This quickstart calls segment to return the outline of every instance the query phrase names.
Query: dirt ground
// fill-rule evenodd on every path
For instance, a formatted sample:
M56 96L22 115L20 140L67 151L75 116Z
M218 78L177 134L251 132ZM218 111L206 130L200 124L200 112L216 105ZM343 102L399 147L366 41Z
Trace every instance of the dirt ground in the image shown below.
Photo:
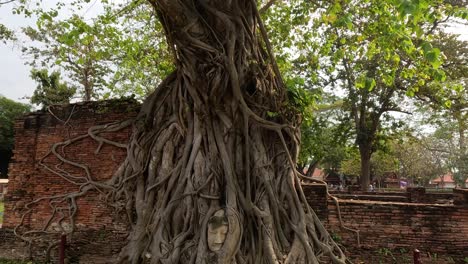
M354 264L413 264L413 251L404 248L400 249L394 249L392 250L384 248L375 250L367 249L352 252L354 254L348 254ZM468 256L452 256L428 252L421 251L420 254L421 263L426 264L468 264Z

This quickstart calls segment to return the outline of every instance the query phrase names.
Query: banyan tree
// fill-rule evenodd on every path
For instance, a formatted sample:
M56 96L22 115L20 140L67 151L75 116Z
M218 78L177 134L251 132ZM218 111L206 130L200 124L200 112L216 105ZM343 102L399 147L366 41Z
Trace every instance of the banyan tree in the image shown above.
M300 117L288 101L286 90L272 52L255 0L149 0L158 15L175 58L176 68L145 101L134 125L133 134L128 146L128 155L114 179L116 187L115 198L124 200L131 228L128 244L121 251L120 259L122 263L317 263L325 259L334 263L345 263L346 259L338 245L334 242L306 201L295 167L300 139Z

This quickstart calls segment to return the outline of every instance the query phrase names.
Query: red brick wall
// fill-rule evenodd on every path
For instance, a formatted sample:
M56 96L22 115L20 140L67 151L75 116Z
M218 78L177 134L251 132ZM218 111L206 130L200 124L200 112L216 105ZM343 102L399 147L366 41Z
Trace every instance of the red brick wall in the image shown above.
M360 201L340 201L340 206L343 221L346 226L360 231L360 240L363 247L378 248L416 248L423 250L462 256L468 256L468 208L449 205L428 205L404 203L395 203ZM332 232L339 233L345 244L352 245L356 243L355 235L349 232L340 230L335 204L329 203L328 224Z
M3 227L12 228L19 224L26 204L39 198L71 192L79 191L79 186L71 183L41 166L38 161L49 152L53 144L85 134L91 126L126 120L135 116L140 106L134 101L121 100L117 101L93 102L81 103L51 108L52 113L42 111L30 114L16 121L15 128L16 133L14 157L9 169L9 191L6 197L4 222ZM57 150L63 152L67 159L88 166L93 180L109 179L126 156L126 150L109 145L104 144L98 154L95 152L99 144L89 137L67 146ZM76 222L78 227L86 229L100 229L104 228L121 229L125 226L115 220L110 210L105 204L97 191L91 191L85 196L77 200L78 208ZM23 221L32 228L40 228L52 213L48 198L32 207L32 211ZM111 140L124 143L128 141L131 133L131 127L119 131L100 135ZM85 176L84 170L68 165L59 166L75 176ZM43 162L53 168L61 163L55 155L49 155ZM51 221L57 221L59 216ZM62 203L67 207L69 203Z
M457 202L453 205L449 204L427 204L375 201L340 199L340 209L344 225L350 228L359 230L361 247L377 249L384 248L417 248L424 251L447 254L462 258L468 256L468 190L454 190ZM327 208L326 212L320 207L319 214L332 233L341 238L343 244L351 248L355 248L357 241L355 233L345 230L341 230L335 203L330 199L325 202L321 199L316 198L317 194L323 194L325 187L316 185L313 187L305 186L304 190L312 207L323 206Z
M328 215L328 211L327 204L328 203L326 190L322 184L303 184L303 190L306 196L307 201L311 207L317 215L322 221L327 219Z

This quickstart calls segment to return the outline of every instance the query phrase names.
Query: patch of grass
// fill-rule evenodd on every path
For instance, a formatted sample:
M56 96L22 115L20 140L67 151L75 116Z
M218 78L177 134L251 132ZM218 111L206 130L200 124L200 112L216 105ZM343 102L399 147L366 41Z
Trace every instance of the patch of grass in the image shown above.
M341 243L342 239L340 235L332 232L331 235L332 238L335 242L340 243Z

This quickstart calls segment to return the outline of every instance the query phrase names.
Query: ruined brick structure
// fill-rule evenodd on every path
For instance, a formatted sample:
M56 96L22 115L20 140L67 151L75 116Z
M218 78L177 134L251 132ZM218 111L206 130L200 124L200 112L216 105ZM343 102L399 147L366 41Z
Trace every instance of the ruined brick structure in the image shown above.
M93 126L122 121L135 117L140 106L135 100L113 100L101 102L89 102L50 107L50 111L41 111L30 114L16 121L15 126L16 131L14 156L9 171L9 191L5 198L5 211L3 229L12 229L20 223L22 215L26 212L26 205L37 199L65 193L78 191L80 186L69 182L40 165L39 161L49 152L54 144L88 133L88 129ZM103 195L95 191L91 191L85 196L77 199L78 210L76 216L76 227L83 238L96 236L105 237L112 233L117 237L125 237L126 225L106 204ZM124 159L126 155L126 149L104 144L97 153L99 144L89 136L63 148L57 148L58 152L69 160L88 166L93 180L102 181L110 178ZM49 200L45 199L36 206L31 207L32 211L23 219L24 227L32 229L41 229L51 216L52 210L49 204ZM85 176L84 170L64 164L53 155L49 155L43 162L53 168L58 165L63 169L75 176ZM126 143L131 135L131 126L119 131L100 134L105 138L117 142ZM51 228L57 230L57 224L60 214L53 218ZM67 228L70 222L66 219L61 227ZM120 247L124 239L112 247ZM62 206L69 206L65 201ZM106 240L106 245L113 244ZM112 255L111 250L107 250L108 254Z
M339 204L343 223L346 227L359 230L361 247L367 249L410 249L417 248L422 251L448 255L461 261L468 256L468 189L454 190L453 203L447 204L421 203L421 201L433 201L443 197L448 198L448 194L427 194L422 188L408 188L406 193L383 194L383 195L376 194L356 195L353 200L348 196L344 199L339 199ZM341 229L336 204L330 199L320 199L312 198L325 193L325 185L304 185L305 196L310 197L311 206L320 213L318 215L335 237L339 237L342 243L351 249L357 250L357 239L355 233ZM407 198L405 202L400 201L402 196Z

